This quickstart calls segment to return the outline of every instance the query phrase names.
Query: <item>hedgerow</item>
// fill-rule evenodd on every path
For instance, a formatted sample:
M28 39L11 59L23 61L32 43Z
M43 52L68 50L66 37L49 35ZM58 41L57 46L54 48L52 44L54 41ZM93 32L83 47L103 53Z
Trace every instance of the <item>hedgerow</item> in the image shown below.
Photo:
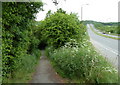
M21 61L25 61L22 59L24 59L23 57L27 55L29 56L29 55L33 54L33 51L35 48L36 50L39 43L39 40L37 38L34 33L35 33L35 29L34 22L35 16L33 15L39 11L38 9L42 10L43 3L41 2L37 3L37 2L5 2L3 3L2 4L2 59L3 73L3 77L9 78L9 77L13 78L15 74L12 74L18 69L20 69L19 64L20 66ZM27 64L29 64L28 62Z

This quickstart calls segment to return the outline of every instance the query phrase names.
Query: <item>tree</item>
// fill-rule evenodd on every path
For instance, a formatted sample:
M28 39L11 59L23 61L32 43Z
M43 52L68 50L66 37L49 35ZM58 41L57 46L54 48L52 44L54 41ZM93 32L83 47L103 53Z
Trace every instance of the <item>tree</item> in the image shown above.
M77 18L78 17L73 14L69 14L71 15L64 13L66 12L61 9L58 10L58 11L51 15L42 22L39 28L40 30L41 28L40 32L42 35L42 40L47 42L47 45L52 46L56 48L58 48L62 46L67 42L68 42L72 39L76 39L76 40L80 38L80 33L81 33L80 31L79 22Z
M58 14L59 13L63 13L66 14L66 11L62 10L62 8L61 8L57 9Z
M11 74L12 77L14 70L16 70L18 66L16 66L20 63L21 59L21 55L22 56L26 54L27 54L30 48L28 47L32 44L30 43L37 40L32 40L34 39L33 28L31 28L33 22L35 18L35 13L36 13L40 10L42 10L43 3L41 2L5 2L3 3L2 4L2 36L2 58L3 72L3 76L8 76L8 74Z
M49 10L46 15L46 18L50 17L51 14L52 16L51 10Z

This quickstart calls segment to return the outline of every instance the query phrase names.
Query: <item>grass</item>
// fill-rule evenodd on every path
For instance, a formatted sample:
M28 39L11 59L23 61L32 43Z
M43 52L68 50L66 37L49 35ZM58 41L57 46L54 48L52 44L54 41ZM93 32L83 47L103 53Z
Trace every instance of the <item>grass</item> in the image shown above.
M96 27L100 32L103 32L110 35L114 35L114 36L120 36L119 34L117 34L117 31L115 32L113 30L118 30L118 26L115 27L111 26L108 28L109 27L103 26L103 27ZM102 28L102 29L99 29L99 28ZM111 33L111 30L113 33ZM107 30L104 30L107 29ZM106 27L106 28L105 27ZM104 28L104 29L103 28ZM110 33L109 33L110 32Z
M120 40L120 38L113 37L105 35L102 34L97 32L90 26L91 30L96 34L107 38L112 38L113 39Z
M2 82L2 47L1 45L0 48L0 85ZM0 44L2 45L2 39L0 39ZM3 31L1 30L0 30L1 33ZM0 37L1 37L1 36L0 35Z
M102 22L95 22L93 23L97 30L98 29L100 31L105 33L108 34L110 33L112 35L118 35L120 33L119 30L119 23L117 22L104 23Z
M109 31L111 35L118 35L118 31L117 33L118 29L118 26L112 26L108 25L106 26L104 25L100 27L96 27L97 29L101 31L106 33L107 34L108 33L109 35Z
M12 77L7 78L3 78L3 83L29 83L29 82L32 78L32 76L35 70L35 68L38 62L40 55L41 55L39 50L35 50L36 52L35 54L35 52L31 55L25 55L21 57L21 59L20 63L18 62L16 62L20 65L18 65L18 69L15 69L17 70L13 72L14 76L11 78Z
M0 57L0 85L2 82L2 57Z
M53 51L52 47L48 47L46 50L46 52L52 62L52 64L58 73L64 78L66 78L70 80L69 82L72 83L118 83L118 74L117 70L113 67L112 66L109 62L107 62L103 56L96 52L94 48L90 42L88 36L86 36L81 44L80 42L79 45L80 46L72 46L70 42L66 43L66 45L57 49L56 49Z

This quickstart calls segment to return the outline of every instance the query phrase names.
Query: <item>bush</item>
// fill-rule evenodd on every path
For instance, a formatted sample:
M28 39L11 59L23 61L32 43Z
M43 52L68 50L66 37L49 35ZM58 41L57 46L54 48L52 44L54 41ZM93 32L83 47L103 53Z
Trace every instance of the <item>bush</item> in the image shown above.
M41 55L41 51L38 49L34 49L33 53L32 51L32 56L36 56L35 57L38 61Z
M46 41L49 46L52 46L56 48L60 48L59 47L64 45L65 43L70 41L70 39L75 39L77 40L81 38L83 33L82 33L81 29L82 30L84 29L80 28L80 24L78 19L76 15L74 14L65 14L65 12L62 13L59 11L57 12L53 14L52 14L48 17L42 22L41 21L40 27L42 27L41 33L43 34L42 37L43 41Z

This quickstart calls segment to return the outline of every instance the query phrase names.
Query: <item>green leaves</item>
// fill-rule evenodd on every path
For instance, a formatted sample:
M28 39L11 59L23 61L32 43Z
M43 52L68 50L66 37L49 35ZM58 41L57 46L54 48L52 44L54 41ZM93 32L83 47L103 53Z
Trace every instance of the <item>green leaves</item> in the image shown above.
M3 61L2 59L3 65L3 73L4 77L9 77L13 76L13 72L17 69L18 69L19 66L18 66L22 58L20 57L28 54L32 54L34 48L35 49L36 49L39 43L39 41L36 37L34 33L35 33L35 20L34 22L35 17L34 14L38 12L40 10L42 10L43 3L41 2L9 2L6 2L2 3L2 21L2 55ZM8 76L6 75L11 74Z
M104 33L109 34L111 34L115 35L119 34L119 30L118 25L120 23L113 23L115 22L111 23L113 22L109 23L106 23L94 22L94 25L96 28L97 29Z
M67 13L61 10L63 9L58 10L56 13L53 14L50 14L49 17L46 18L39 26L41 30L40 30L42 35L42 39L47 41L47 44L50 46L54 46L52 47L59 48L61 46L62 46L72 38L73 39L77 39L82 38L79 36L83 36L82 35L80 31L79 22L81 21L79 21L77 16L74 14L65 14ZM82 30L84 30L83 28Z

